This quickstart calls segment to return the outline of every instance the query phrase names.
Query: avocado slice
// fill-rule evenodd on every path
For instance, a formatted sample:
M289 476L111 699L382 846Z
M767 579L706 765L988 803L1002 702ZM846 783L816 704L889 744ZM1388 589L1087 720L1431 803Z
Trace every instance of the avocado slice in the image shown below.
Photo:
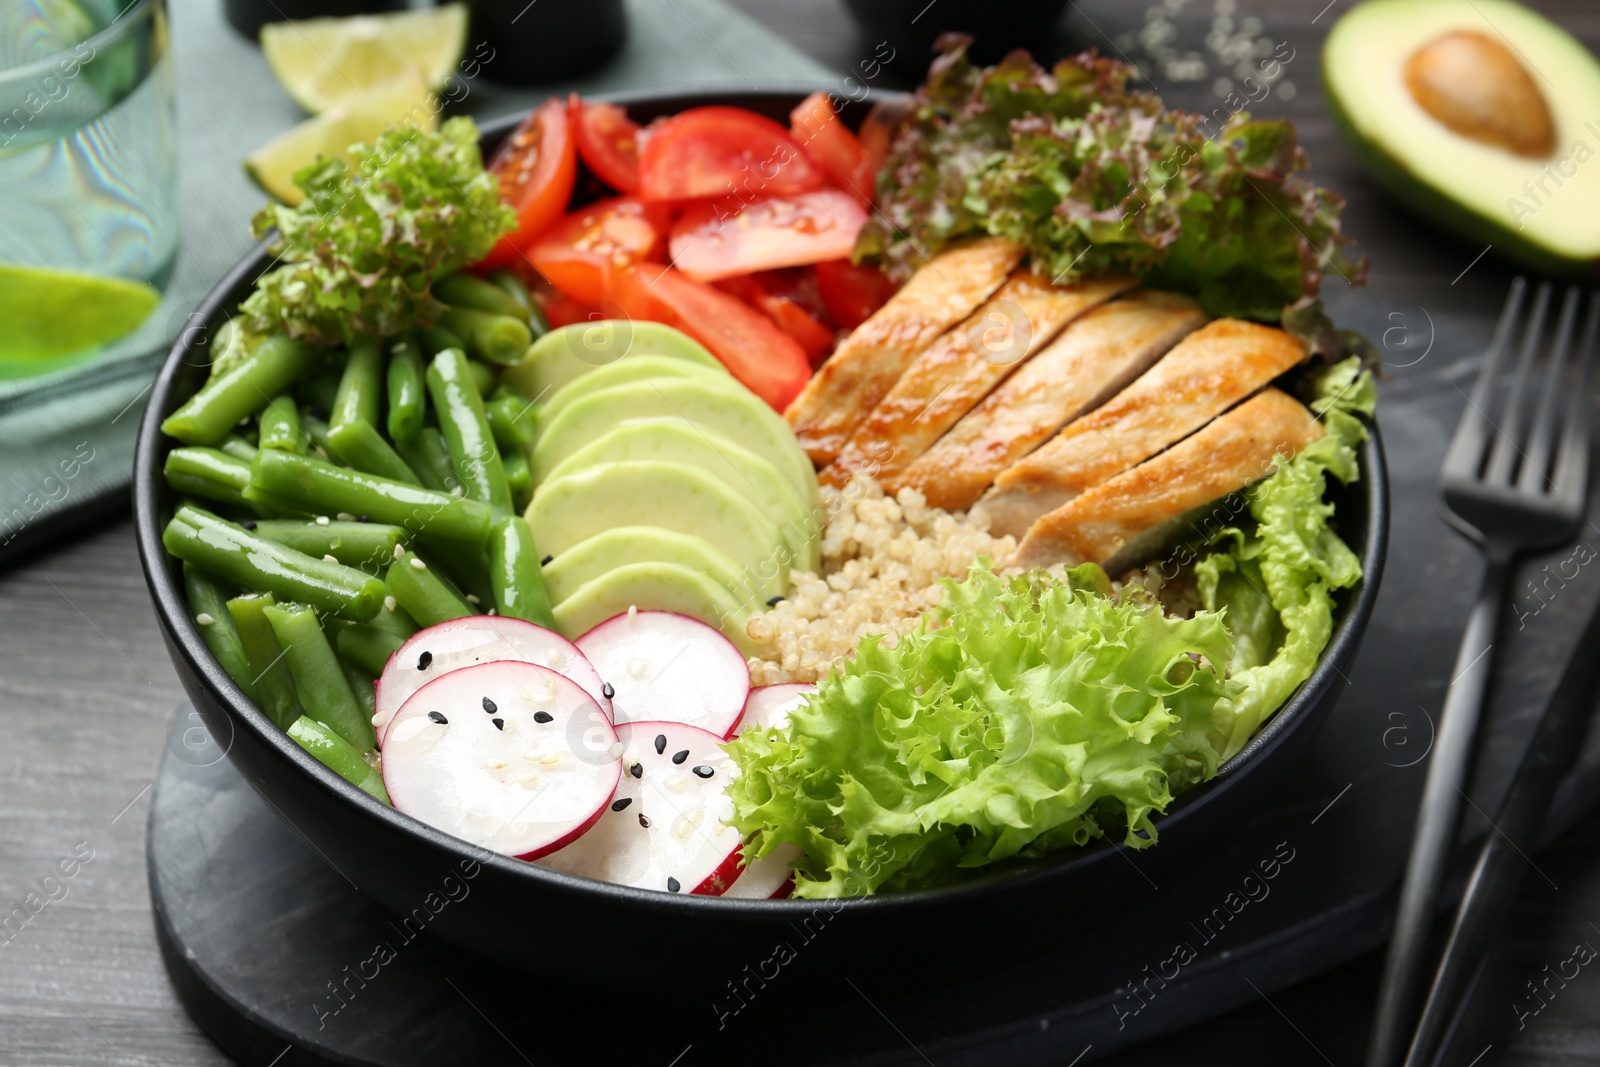
M801 497L770 462L721 435L675 418L656 418L628 421L567 456L547 476L553 481L579 470L605 463L645 460L682 463L698 467L725 483L729 488L746 497L777 524L799 568L820 574L820 518L807 512Z
M750 611L758 610L764 606L751 592L743 596L744 573L734 561L703 538L654 526L627 526L610 529L576 544L551 560L543 569L545 584L551 603L558 603L573 595L583 585L619 567L642 562L670 563L685 566L708 577L743 601Z
M713 367L721 367L720 362L701 345L680 331L660 323L622 319L610 319L593 322L574 323L548 332L531 345L523 359L503 372L502 380L533 398L541 398L594 370L628 358L644 355L661 355Z
M737 442L770 462L796 490L809 510L819 507L815 471L784 419L752 393L730 378L726 383L696 379L659 379L621 384L578 399L545 425L530 457L536 482L541 484L563 459L625 421L646 418L677 418Z
M681 564L661 562L640 562L619 567L582 585L579 589L552 609L559 632L572 639L635 606L686 614L718 629L747 656L755 654L754 644L749 638L745 624L751 612L727 591L703 574Z
M1600 263L1600 63L1577 40L1544 17L1510 0L1369 0L1349 10L1332 29L1323 51L1323 78L1334 121L1380 183L1418 213L1541 271L1562 274L1590 274Z
M689 360L661 355L639 355L591 371L556 390L539 410L540 423L545 426L570 404L584 396L618 385L654 378L712 378L725 384L733 380L720 365L714 369Z
M635 461L596 465L540 484L525 514L543 551L559 555L576 545L617 526L653 525L701 537L731 558L743 571L743 581L762 602L785 591L792 557L778 528L755 504L700 468L671 462Z

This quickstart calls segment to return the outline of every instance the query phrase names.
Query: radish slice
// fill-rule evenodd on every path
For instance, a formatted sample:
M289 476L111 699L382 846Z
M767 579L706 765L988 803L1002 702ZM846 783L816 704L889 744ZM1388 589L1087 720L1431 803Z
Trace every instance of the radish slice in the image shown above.
M803 704L808 697L818 691L817 685L802 683L786 683L753 688L749 694L739 726L741 731L751 729L782 729L787 726L790 712Z
M610 716L611 705L600 676L577 648L560 634L519 619L479 615L454 619L425 629L412 636L390 658L377 682L374 726L380 738L399 707L420 688L449 671L486 662L507 660L531 662L555 670L579 684Z
M736 647L713 628L697 620L672 612L631 610L601 623L578 638L575 644L613 689L612 704L615 723L644 720L677 722L698 727L728 739L740 721L750 688L748 667Z
M732 883L722 895L726 897L748 899L772 899L789 896L793 887L793 862L803 855L802 850L790 843L783 843L774 852L740 870Z
M612 801L594 827L568 846L539 860L540 865L563 872L634 887L669 892L715 895L737 878L741 835L729 825L734 807L722 790L736 769L721 747L717 734L677 722L651 721L620 724L616 731L624 749L620 762L624 772Z
M616 733L599 705L574 681L548 668L520 661L497 661L453 670L418 689L397 711L382 743L383 780L395 808L486 849L525 859L541 856L575 839L598 820L612 798L622 771Z

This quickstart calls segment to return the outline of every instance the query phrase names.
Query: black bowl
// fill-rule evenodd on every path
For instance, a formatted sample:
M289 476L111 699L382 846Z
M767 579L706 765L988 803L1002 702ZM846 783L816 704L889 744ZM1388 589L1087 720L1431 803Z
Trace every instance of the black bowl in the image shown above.
M1191 861L1249 811L1271 801L1274 773L1292 765L1336 700L1376 599L1387 543L1387 488L1382 446L1377 434L1361 449L1361 482L1335 491L1340 528L1364 563L1365 580L1342 596L1332 640L1312 676L1242 752L1227 762L1215 779L1182 795L1160 821L1161 841L1132 860L1122 846L1103 842L956 887L845 901L750 901L649 892L572 877L480 850L380 803L332 773L296 745L255 707L209 654L184 603L179 566L163 551L160 535L174 503L160 471L171 442L159 433L159 423L202 383L209 360L205 338L245 296L268 259L258 248L213 289L193 321L200 323L176 342L153 388L138 439L134 473L135 534L162 632L185 690L243 777L347 879L402 917L439 900L448 879L470 877L470 893L433 916L427 927L453 943L514 966L583 981L615 981L618 960L657 953L676 961L681 988L688 993L770 953L772 944L823 923L849 931L822 941L807 957L834 954L880 973L883 983L909 984L947 974L953 960L1014 959L1048 947L1052 930L1081 919L1086 910ZM803 92L636 94L614 97L641 120L710 104L743 106L782 119ZM485 144L491 147L516 124L511 118L485 127ZM952 934L978 926L985 936Z

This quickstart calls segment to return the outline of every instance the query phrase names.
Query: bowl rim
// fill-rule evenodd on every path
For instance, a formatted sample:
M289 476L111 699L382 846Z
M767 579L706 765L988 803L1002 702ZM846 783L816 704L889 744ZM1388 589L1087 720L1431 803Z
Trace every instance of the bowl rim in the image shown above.
M664 893L569 875L478 847L381 802L325 767L265 716L223 670L202 641L161 540L164 484L160 471L166 452L180 444L161 435L160 422L175 406L175 385L192 352L207 354L209 330L232 316L232 294L266 270L271 258L263 242L242 259L207 294L172 345L151 388L138 432L133 465L133 508L137 548L157 619L167 634L169 648L211 692L236 729L242 724L268 749L323 784L363 816L455 858L476 861L508 877L526 879L531 892L557 890L609 899L617 906L676 912L687 907L730 919L790 920L824 907L907 912L975 900L997 888L1024 889L1042 879L1060 878L1076 867L1097 863L1102 854L1129 846L1109 838L949 886L877 895L824 899L759 899ZM1369 621L1378 595L1388 542L1388 481L1382 440L1375 420L1365 420L1370 434L1358 453L1361 482L1342 491L1364 495L1367 517L1361 582L1345 592L1331 637L1311 674L1240 751L1219 766L1217 776L1180 794L1160 818L1162 827L1240 780L1243 773L1259 768L1295 729L1301 728L1336 680L1348 681L1338 664L1351 660ZM596 94L592 98L629 106L654 106L673 111L712 103L797 102L815 86L789 88L652 90ZM480 124L485 143L506 135L529 112L522 111ZM893 95L873 91L862 98L865 103Z

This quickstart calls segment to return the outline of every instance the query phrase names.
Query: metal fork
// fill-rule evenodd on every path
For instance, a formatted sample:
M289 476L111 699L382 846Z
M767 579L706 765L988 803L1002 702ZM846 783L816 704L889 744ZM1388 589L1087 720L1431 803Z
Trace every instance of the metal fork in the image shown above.
M1496 396L1525 301L1527 283L1520 277L1514 281L1481 370L1445 458L1441 479L1444 518L1481 548L1487 564L1480 595L1468 618L1439 722L1384 968L1366 1067L1397 1067L1406 1052L1417 1015L1422 980L1429 967L1428 936L1455 842L1465 783L1489 674L1490 657L1514 559L1524 553L1556 546L1576 538L1585 510L1588 467L1587 377L1595 350L1600 298L1592 299L1573 382L1561 398L1582 295L1577 287L1567 289L1546 361L1539 361L1552 297L1551 283L1539 284L1523 329L1512 386ZM1528 395L1538 388L1532 418L1525 417Z

